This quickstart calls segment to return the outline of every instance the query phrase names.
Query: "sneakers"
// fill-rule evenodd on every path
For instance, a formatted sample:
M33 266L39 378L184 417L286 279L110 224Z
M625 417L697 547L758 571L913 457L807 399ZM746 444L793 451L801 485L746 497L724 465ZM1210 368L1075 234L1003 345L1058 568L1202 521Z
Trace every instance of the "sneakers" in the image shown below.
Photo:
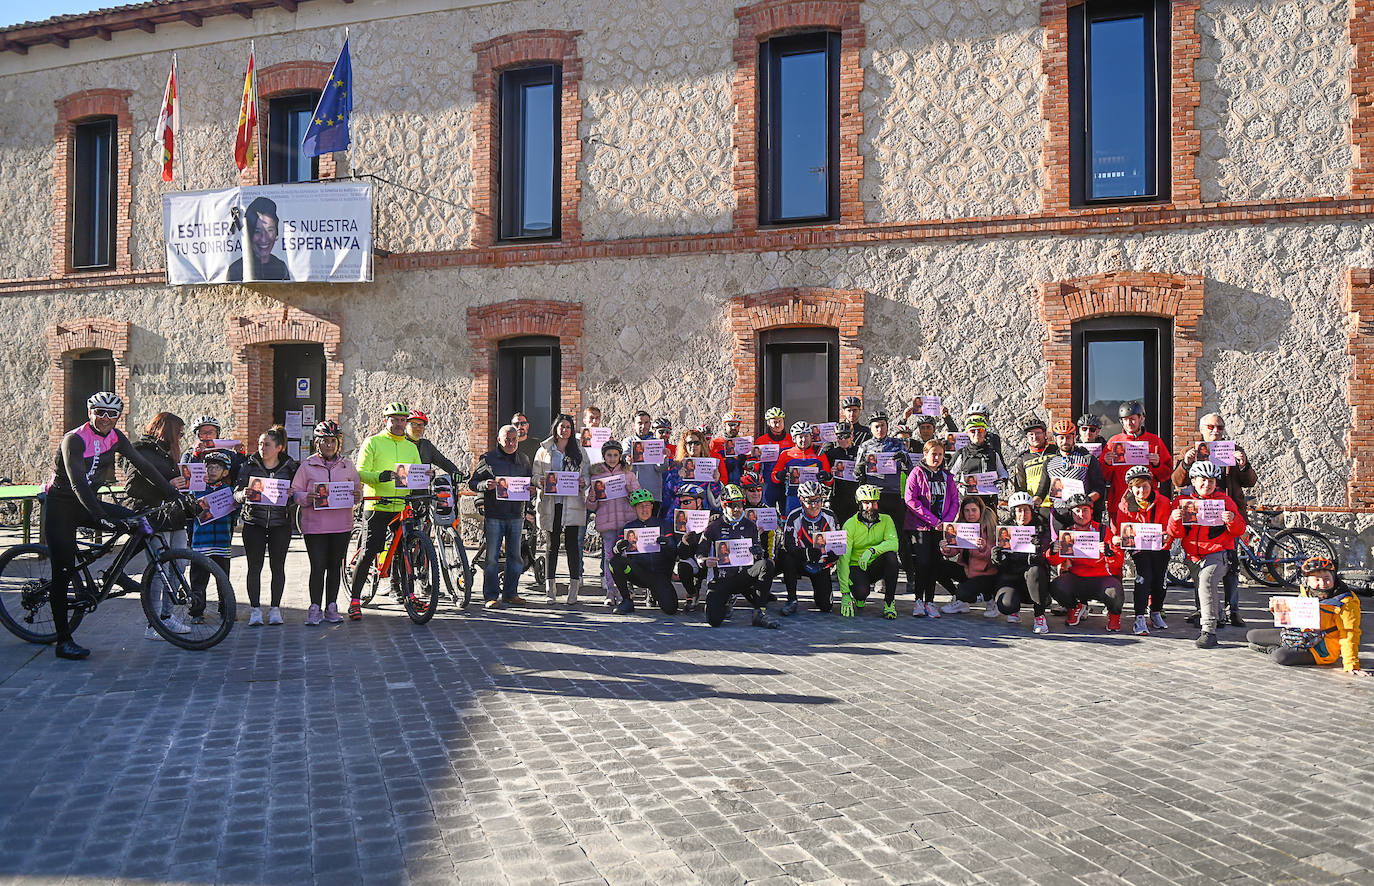
M1217 646L1218 642L1215 633L1209 632L1202 632L1195 642L1196 647L1202 649L1213 648Z
M352 600L349 605L348 610L348 616L350 620L356 621L361 620L362 616L360 601L356 600Z
M1021 620L1019 613L1011 613L1006 616L1007 623L1012 624L1019 624Z
M885 603L883 611L883 616L885 619L894 620L898 618L897 610L894 603Z
M626 595L620 603L612 610L613 614L620 615L625 615L634 612L635 607L633 601L632 596Z
M990 619L998 617L1000 613L994 600L989 600L987 601L983 617Z
M937 619L941 617L940 609L936 607L933 601L924 603L926 613L930 618Z
M280 626L284 624L284 620L279 607L274 606L269 609L267 620L268 625Z
M174 615L171 615L162 620L165 626L170 629L173 633L180 634L188 634L193 630ZM200 616L201 621L195 623L203 623L203 616Z
M1147 616L1141 615L1135 617L1134 621L1133 634L1138 635L1149 635L1149 626Z
M490 610L496 610L501 608L501 603L499 599L493 599L491 600L487 600L484 604L484 608Z
M919 597L914 604L912 616L918 618L922 618L927 617L927 613L926 604Z
M575 604L582 585L582 579L571 579L565 601L569 605Z
M1087 607L1083 604L1079 603L1074 605L1067 613L1065 617L1065 624L1070 627L1078 625L1086 611Z
M1161 611L1152 612L1149 617L1151 627L1162 630L1169 628Z
M956 598L940 607L939 611L945 614L958 614L967 613L971 610L969 604Z
M793 616L797 614L799 606L798 600L790 600L781 607L781 612L783 616Z
M307 612L305 623L308 626L317 626L321 624L322 620L322 615L320 607L312 603Z
M154 640L161 639L160 635L150 623L146 628L144 635L145 639Z
M755 608L751 622L752 626L772 629L776 629L780 627L780 622L768 615L764 608Z
M1121 629L1121 613L1108 613L1107 618L1107 631L1112 632L1119 632Z
M517 594L508 598L505 602L511 605L521 606L525 605L525 601Z
M1243 618L1242 618L1238 609L1234 608L1230 610L1229 624L1232 626L1241 627L1247 626Z
M250 611L248 623L249 626L259 626L263 625L263 617L260 607L252 607Z
M1045 616L1035 616L1033 631L1036 634L1049 634L1049 628Z
M339 614L337 603L331 602L326 608L324 615L324 620L330 623L338 623L343 621L343 617Z

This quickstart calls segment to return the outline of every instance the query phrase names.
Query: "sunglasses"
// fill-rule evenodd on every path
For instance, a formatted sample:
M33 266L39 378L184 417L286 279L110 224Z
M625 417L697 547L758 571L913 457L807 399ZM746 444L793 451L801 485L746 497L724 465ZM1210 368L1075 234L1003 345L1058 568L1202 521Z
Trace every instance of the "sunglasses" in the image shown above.
M90 411L94 416L104 418L116 418L122 413L118 410L105 408L95 408Z
M1204 428L1211 430L1218 430L1225 431L1225 425L1207 424Z
M523 426L528 426L530 422L526 421L518 421L513 423L516 427Z

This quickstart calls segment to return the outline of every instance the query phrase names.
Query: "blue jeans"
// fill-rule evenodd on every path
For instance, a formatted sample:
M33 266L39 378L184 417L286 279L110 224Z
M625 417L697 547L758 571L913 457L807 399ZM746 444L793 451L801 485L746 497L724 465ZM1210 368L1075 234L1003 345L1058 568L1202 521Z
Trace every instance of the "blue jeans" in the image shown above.
M484 566L484 599L489 601L501 598L507 601L516 596L518 581L522 571L521 546L521 537L523 518L502 519L486 518L484 524L486 551L486 562ZM505 593L501 593L499 569L499 559L503 541L507 555L504 583Z

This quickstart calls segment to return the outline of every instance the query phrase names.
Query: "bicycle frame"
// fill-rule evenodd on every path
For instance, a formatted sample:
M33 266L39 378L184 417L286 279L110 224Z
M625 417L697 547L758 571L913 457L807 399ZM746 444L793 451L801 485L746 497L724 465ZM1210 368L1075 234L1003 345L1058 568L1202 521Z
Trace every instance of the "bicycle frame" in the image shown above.
M154 533L146 535L131 535L126 539L111 565L101 572L99 582L92 576L91 567L121 543L120 537L116 536L101 544L78 541L79 552L70 583L68 600L70 605L78 606L90 614L99 603L112 598L140 592L140 588L135 582L134 577L128 574L127 568L137 555L146 553L162 574L165 588L173 588L184 583L183 577L178 574L175 581L165 572L165 564L156 562L169 548L159 535ZM82 589L90 595L87 599L82 599Z
M407 523L419 523L418 515L412 505L412 500L420 500L430 497L422 494L412 496L400 497L383 496L367 497L362 500L392 500L402 497L406 502L403 508L388 524L390 535L386 548L377 566L379 578L390 578L391 566Z

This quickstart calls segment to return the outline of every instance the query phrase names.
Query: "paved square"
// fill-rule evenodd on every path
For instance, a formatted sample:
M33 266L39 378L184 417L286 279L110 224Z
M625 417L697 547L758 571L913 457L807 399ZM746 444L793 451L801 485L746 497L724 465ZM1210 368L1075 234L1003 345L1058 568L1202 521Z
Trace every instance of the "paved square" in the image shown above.
M110 601L82 625L77 638L95 651L86 663L58 662L50 652L0 635L0 879L7 882L476 883L1374 883L1374 685L1335 673L1279 669L1245 648L1238 629L1222 631L1223 649L1197 651L1181 618L1185 595L1171 592L1171 630L1146 638L1104 633L1101 615L1043 638L981 614L925 619L882 620L874 606L853 622L804 609L776 632L749 627L743 612L713 631L699 615L612 617L597 600L461 615L446 607L429 626L413 626L396 605L370 609L362 623L303 627L305 559L297 539L290 560L287 627L247 628L240 557L233 562L242 621L221 648L197 654L145 639L136 600ZM1249 591L1246 614L1258 624L1265 599Z

